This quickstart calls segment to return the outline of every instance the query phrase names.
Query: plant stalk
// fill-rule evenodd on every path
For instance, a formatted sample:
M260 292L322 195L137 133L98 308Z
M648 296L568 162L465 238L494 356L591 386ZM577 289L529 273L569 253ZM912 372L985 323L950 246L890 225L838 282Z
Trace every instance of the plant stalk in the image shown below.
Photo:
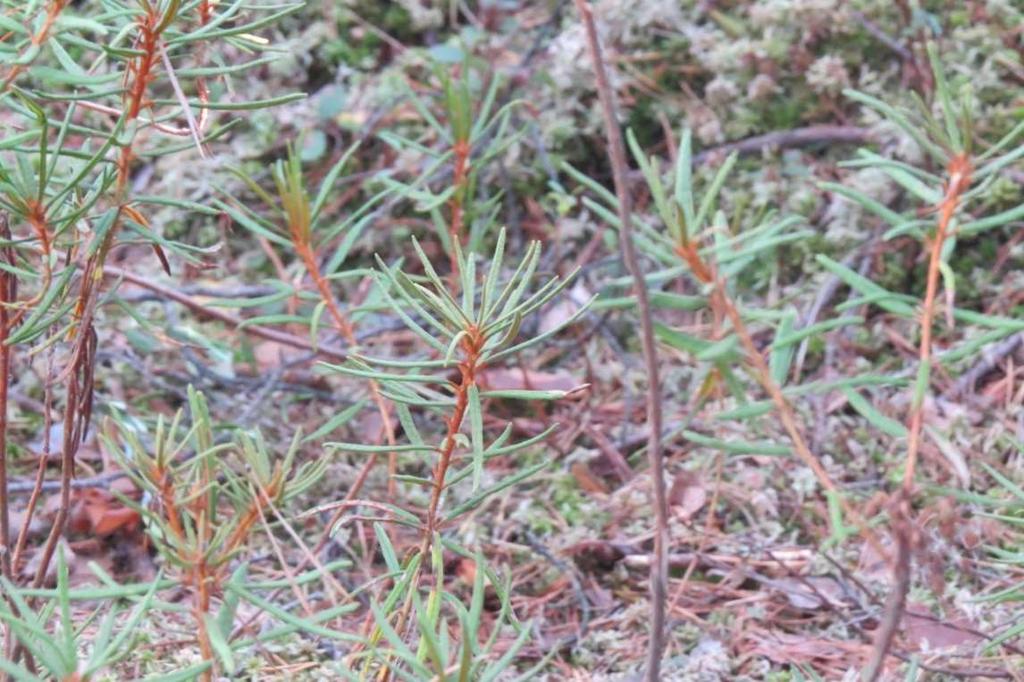
M665 618L667 595L667 571L668 516L663 458L661 447L662 413L658 364L648 292L633 242L630 197L627 184L628 164L625 147L615 110L614 96L608 77L591 6L586 0L574 0L583 22L605 123L609 155L617 198L620 227L620 243L622 258L633 279L637 297L642 349L648 382L646 399L649 436L647 451L652 486L655 526L653 560L650 569L651 630L649 641L645 677L649 682L660 680L660 671L665 642Z
M915 475L923 427L924 401L929 383L932 355L932 336L943 248L950 235L950 227L963 194L970 186L972 170L971 162L967 154L958 154L951 159L947 167L947 186L938 210L938 220L935 234L930 244L925 297L922 305L919 353L919 379L914 386L908 423L908 443L901 488L892 506L890 523L897 542L897 556L893 571L894 583L887 600L868 662L862 672L863 682L875 682L882 675L885 660L890 650L903 615L913 562L911 547L912 523L912 502Z

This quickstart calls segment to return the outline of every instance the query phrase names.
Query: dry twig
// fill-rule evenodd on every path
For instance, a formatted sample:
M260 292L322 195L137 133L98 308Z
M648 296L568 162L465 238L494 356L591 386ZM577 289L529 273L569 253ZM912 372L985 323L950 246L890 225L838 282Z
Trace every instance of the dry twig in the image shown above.
M628 161L615 109L614 98L601 48L591 7L587 0L574 0L583 22L605 123L609 154L618 204L618 214L621 227L620 242L623 259L634 281L637 296L642 348L648 382L647 395L647 416L650 436L647 451L651 473L655 522L654 543L654 560L650 569L651 628L645 677L652 682L660 679L660 667L664 646L665 606L667 595L667 576L666 547L668 539L667 505L660 437L662 417L658 365L649 300L644 275L640 268L632 237L631 206L627 183Z
M105 275L127 281L151 291L165 299L175 301L203 317L218 320L233 327L241 327L245 319L218 309L208 307L176 290L157 283L123 269L111 266L104 266L103 271ZM271 328L258 325L248 325L241 328L247 333L291 347L313 352L337 361L347 360L347 351L332 345L321 343L315 346L306 339Z

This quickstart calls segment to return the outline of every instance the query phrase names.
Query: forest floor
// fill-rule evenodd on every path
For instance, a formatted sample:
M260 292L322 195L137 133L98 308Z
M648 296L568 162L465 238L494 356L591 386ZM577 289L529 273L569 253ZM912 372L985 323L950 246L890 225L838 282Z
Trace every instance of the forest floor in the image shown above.
M882 219L823 183L840 183L895 211L928 217L907 189L877 167L843 165L861 148L927 167L913 139L843 92L850 87L896 105L933 100L936 86L924 45L934 40L952 88L969 92L972 128L982 149L1024 118L1024 10L1011 0L681 2L600 0L595 6L623 125L667 169L675 159L684 126L693 131L694 183L705 188L732 150L740 154L720 197L725 230L736 234L770 215L799 217L801 235L760 253L733 275L732 294L750 316L754 343L768 354L777 328L808 329L780 374L808 446L875 535L858 533L805 463L790 453L787 433L754 379L658 335L670 523L666 680L854 680L870 654L893 580L888 502L903 476L921 321L850 286L853 272L916 307L925 295L929 242L912 233L889 235ZM531 449L487 464L494 480L544 461L548 466L495 496L447 530L486 555L490 568L507 578L514 617L532 631L512 667L547 680L629 680L643 667L651 620L648 587L654 528L646 447L645 376L636 314L615 231L574 169L610 191L613 187L595 81L576 8L567 1L313 2L262 32L282 53L232 86L256 100L298 90L307 98L251 114L204 159L189 151L143 164L133 178L135 192L205 204L230 195L260 211L258 195L228 168L236 165L271 189L268 167L295 144L310 185L316 187L352 142L361 141L327 199L324 215L340 220L374 197L384 172L411 182L430 158L387 137L391 133L430 148L438 143L409 92L436 104L440 74L470 70L478 97L498 78L497 106L508 106L509 143L475 167L470 224L493 211L515 254L540 239L542 273L579 273L560 298L523 323L527 335L555 329L597 296L580 318L509 365L488 367L479 381L486 389L568 391L566 398L537 406L496 399L486 407L483 431L532 438L558 427ZM125 275L98 311L104 321L95 370L95 426L78 453L78 479L65 547L75 588L95 583L94 561L121 582L147 582L164 566L139 521L114 493L135 494L100 437L107 416L147 420L186 405L189 385L205 393L213 420L227 429L259 429L272 452L285 452L296 430L320 435L299 446L298 461L328 460L321 478L282 510L302 544L281 529L255 533L243 552L256 579L290 581L315 549L317 562L350 561L335 579L345 591L374 580L386 569L372 527L373 501L425 503L413 484L391 480L382 456L339 524L329 503L347 499L368 455L324 447L324 442L380 442L383 422L371 405L325 433L324 424L367 395L365 379L323 371L330 352L260 334L267 327L309 341L309 300L276 296L282 282L315 294L315 284L273 240L242 228L226 211L215 217L153 206L149 224L161 235L206 249L203 268L187 264L164 276L145 246L128 244L107 262ZM948 285L940 297L912 515L910 588L882 679L1024 679L1024 534L1024 331L953 313ZM1020 221L958 240L948 263L957 309L1003 320L1024 320L1024 245ZM409 199L381 204L348 255L350 268L414 260L413 234L444 277L449 263L431 215ZM251 648L238 662L237 679L331 679L345 648L305 633ZM331 281L367 354L397 357L420 342L394 314L372 305L374 282L365 274ZM189 614L169 612L159 628L146 624L149 654L129 657L118 674L135 679L199 661ZM28 454L61 437L59 425L44 434L41 355L12 385L13 434ZM1006 168L970 209L976 219L1024 204L1024 163ZM655 306L656 323L698 338L721 324L707 307ZM329 603L333 589L311 582L275 592L278 605ZM447 552L443 560L454 592L473 584L473 559ZM656 208L639 172L629 176L637 219L655 224ZM698 283L675 276L650 285L676 302L702 293ZM12 467L13 491L30 491L35 464L27 454ZM418 545L418 534L398 528L390 538L400 554ZM40 543L57 506L45 500L31 543ZM426 474L415 452L397 458L399 472ZM322 330L320 343L344 348L344 339ZM268 615L253 609L237 617L259 625ZM344 626L359 630L369 622L360 610ZM261 318L240 328L223 315ZM425 419L423 432L444 432L441 421ZM441 172L429 183L438 194L449 179ZM645 254L646 273L664 266Z

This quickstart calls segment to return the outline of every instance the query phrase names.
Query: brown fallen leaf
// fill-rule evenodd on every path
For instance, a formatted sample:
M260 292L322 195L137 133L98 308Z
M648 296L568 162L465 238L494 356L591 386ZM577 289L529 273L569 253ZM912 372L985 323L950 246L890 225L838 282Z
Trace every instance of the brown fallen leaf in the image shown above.
M570 470L580 489L588 493L605 495L609 493L609 489L599 477L593 473L588 463L577 461L571 465Z
M138 512L124 505L108 491L92 488L87 488L73 491L72 504L68 520L68 527L71 532L99 537L106 537L120 530L133 533L142 521Z
M263 372L275 369L303 354L301 350L273 341L267 340L255 344L253 348L253 355L257 369Z
M702 477L698 474L690 471L682 470L675 474L668 497L668 501L674 512L682 519L687 521L693 518L702 507L706 504L708 497L707 489Z

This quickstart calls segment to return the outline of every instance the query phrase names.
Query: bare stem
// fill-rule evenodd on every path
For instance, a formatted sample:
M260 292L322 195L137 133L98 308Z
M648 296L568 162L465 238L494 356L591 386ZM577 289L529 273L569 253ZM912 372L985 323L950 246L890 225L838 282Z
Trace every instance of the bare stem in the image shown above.
M655 523L654 556L650 569L651 628L645 677L652 682L660 679L660 669L664 646L665 615L667 592L667 560L666 547L668 539L667 505L661 444L662 412L657 356L648 293L633 242L630 197L627 185L628 163L613 97L591 7L586 0L574 0L583 22L605 123L609 155L617 198L622 258L633 279L637 297L643 355L648 382L646 401L649 436L647 451L652 485Z
M335 300L328 281L323 276L312 247L295 233L293 240L304 265L314 282L337 328L348 343L352 353L358 348L358 342L352 322L343 314ZM381 393L379 383L370 378L369 387L372 399L381 418L386 443L393 447L395 443L395 430L388 407ZM388 455L388 492L392 497L395 493L395 476L397 472L397 459L395 451L390 451ZM371 460L376 460L376 452Z
M939 208L939 217L936 232L931 242L925 295L921 316L921 336L919 348L919 369L926 377L930 372L932 352L932 332L943 248L949 235L949 228L963 193L970 184L971 166L969 159L964 154L951 159L948 170L948 187ZM908 426L908 446L903 479L903 490L908 496L912 491L923 423L924 389L914 389L922 392L913 396Z
M883 672L885 660L888 654L902 618L910 582L910 572L912 564L910 518L910 501L901 490L890 510L890 522L896 542L896 553L893 573L894 583L885 603L882 617L874 636L874 641L868 662L862 672L863 682L875 682Z
M951 224L963 194L970 186L972 170L970 159L964 153L951 158L947 168L947 186L938 210L938 221L935 234L930 244L925 296L921 314L921 336L919 348L919 379L914 386L908 423L908 443L901 490L895 503L892 507L890 524L897 541L897 555L894 567L894 583L889 595L868 662L861 675L864 682L875 682L883 672L885 659L889 653L904 611L912 566L910 542L914 481L923 427L924 401L929 383L932 355L932 336L943 248L949 236Z
M209 307L171 287L165 286L124 269L105 265L103 269L104 275L124 280L153 292L161 298L174 301L184 306L201 317L209 319L215 319L233 327L238 327L244 323L245 319L214 307ZM307 339L272 328L259 325L249 325L242 328L246 333L290 347L315 353L337 361L347 360L347 351L336 346L322 343L314 347Z
M6 343L11 330L12 316L8 307L16 298L16 282L12 271L0 272L0 572L8 581L13 579L13 567L10 531L8 478L7 473L7 415L12 347ZM2 654L8 659L12 657L14 645L13 633L10 627L5 627L2 646ZM10 232L6 214L1 214L0 219L0 233L5 239L10 240ZM9 247L3 249L3 256L13 265L13 250ZM0 676L0 680L8 679L7 674Z
M78 445L75 423L78 419L79 394L78 373L73 372L69 382L64 415L61 461L61 486L59 496L59 506L45 544L41 552L37 571L33 581L33 588L39 588L44 584L49 565L63 532L70 506L71 481L74 474L75 455Z
M0 572L7 580L12 580L12 572L7 471L7 413L12 347L6 342L11 330L11 316L8 306L16 299L14 276L12 272L0 272ZM10 239L6 215L2 215L0 228L6 238ZM12 255L9 248L4 248L5 255Z

